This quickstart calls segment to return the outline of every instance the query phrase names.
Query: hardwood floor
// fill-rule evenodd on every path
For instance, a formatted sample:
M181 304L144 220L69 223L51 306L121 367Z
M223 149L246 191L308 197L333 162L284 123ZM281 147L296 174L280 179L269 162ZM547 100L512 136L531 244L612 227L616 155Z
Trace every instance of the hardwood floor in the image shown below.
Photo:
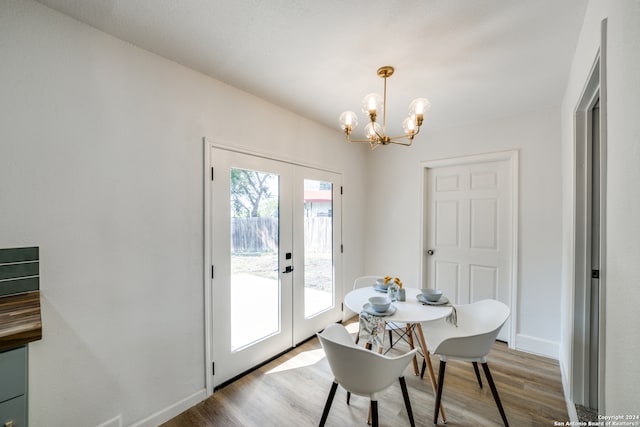
M167 422L161 427L183 427L190 426L213 427L317 426L333 379L318 341L315 337L295 349L216 392L211 397ZM553 426L555 421L567 422L568 418L557 361L508 349L505 343L496 342L490 354L488 362L511 427L541 426ZM483 380L484 388L479 389L471 363L448 361L443 392L443 403L447 419L446 425L439 419L439 425L456 426L501 426L502 422L484 375ZM415 376L411 363L404 373L417 426L432 426L433 410L435 399L428 379ZM369 399L353 395L350 406L346 404L346 392L339 387L326 426L351 426L366 425ZM399 384L397 383L385 392L379 403L380 426L409 426ZM409 348L406 344L399 344L393 351L404 352ZM439 359L431 357L437 375ZM355 333L356 324L349 324L349 329Z

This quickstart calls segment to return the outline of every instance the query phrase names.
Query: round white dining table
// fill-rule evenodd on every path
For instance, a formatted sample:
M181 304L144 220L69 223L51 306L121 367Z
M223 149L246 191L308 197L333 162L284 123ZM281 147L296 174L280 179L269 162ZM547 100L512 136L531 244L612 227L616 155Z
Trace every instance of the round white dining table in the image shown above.
M396 311L392 314L384 317L385 321L397 324L405 323L409 332L410 344L413 349L413 334L415 333L424 355L434 395L438 392L433 368L429 356L427 345L422 330L421 323L438 320L449 316L452 312L452 307L448 306L427 305L420 302L416 297L421 293L421 289L405 287L406 296L405 301L395 301L391 303L396 307ZM356 313L360 313L370 297L375 296L386 295L385 294L375 290L373 286L364 286L366 287L357 288L347 293L344 300L345 305L352 311ZM440 411L443 421L446 422L446 417L442 404L440 404ZM414 357L414 369L417 375L418 370L416 361Z
M412 324L432 321L441 319L450 315L453 309L449 306L425 305L416 299L421 292L420 288L405 288L406 297L406 301L396 301L392 303L396 308L396 312L391 315L384 317L386 321L397 323L407 323ZM352 312L359 313L370 297L375 296L387 295L375 290L373 286L366 287L358 288L351 291L345 296L344 303Z

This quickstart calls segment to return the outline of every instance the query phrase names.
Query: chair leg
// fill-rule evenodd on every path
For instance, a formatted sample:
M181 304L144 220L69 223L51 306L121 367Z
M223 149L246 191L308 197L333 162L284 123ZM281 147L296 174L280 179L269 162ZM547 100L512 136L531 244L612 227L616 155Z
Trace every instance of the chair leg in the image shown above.
M441 360L439 365L438 382L437 393L435 405L434 414L433 424L437 425L438 419L438 415L440 407L443 388L446 363L445 361Z
M414 335L413 326L407 322L406 327L406 334L408 335L408 339L410 347L412 350L415 348L414 341ZM417 361L417 357L418 356L414 355L412 362L414 369L414 371L415 375L419 375L418 370Z
M393 332L391 329L388 331L389 337L390 348L393 348Z
M348 406L350 403L351 392L347 391L347 398L346 402Z
M509 427L509 425L502 405L499 397L497 389L495 385L487 363L485 361L482 365L485 375L490 386L493 396L498 408L503 421L505 427Z
M415 424L408 392L405 379L404 377L399 377L399 381L400 383L403 396L405 405L410 423L411 427L415 427Z
M379 426L378 421L378 403L376 400L372 400L371 403L372 423L372 427L377 427Z
M328 416L338 385L336 382L333 382L331 387L330 392L325 405L322 416L319 426L322 427L324 426Z
M472 362L473 364L474 369L480 388L483 388L483 386L479 370L477 362Z
M421 367L420 378L423 379L425 371L427 366L426 359L423 359L423 362ZM424 356L427 357L429 356Z

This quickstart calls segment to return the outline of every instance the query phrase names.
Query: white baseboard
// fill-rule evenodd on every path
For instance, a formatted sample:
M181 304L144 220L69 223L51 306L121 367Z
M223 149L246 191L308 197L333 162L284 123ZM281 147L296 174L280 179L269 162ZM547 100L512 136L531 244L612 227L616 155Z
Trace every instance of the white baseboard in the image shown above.
M144 419L133 424L131 427L155 427L173 418L188 409L204 400L207 396L206 389L203 389L155 413Z
M98 425L97 427L122 427L122 420L121 415L119 415L115 417Z
M521 334L516 334L516 342L515 349L518 350L558 360L559 358L559 343L552 341L543 339Z

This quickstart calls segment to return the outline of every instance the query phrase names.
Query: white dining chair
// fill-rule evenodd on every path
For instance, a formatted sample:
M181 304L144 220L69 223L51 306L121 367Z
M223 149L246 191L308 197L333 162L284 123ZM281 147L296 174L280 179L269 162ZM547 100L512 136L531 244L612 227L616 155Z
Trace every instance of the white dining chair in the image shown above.
M481 388L482 384L478 370L477 363L481 363L495 401L505 426L509 425L487 362L487 356L501 328L510 315L510 310L504 303L494 300L483 300L474 303L456 306L457 314L457 326L443 320L425 324L423 330L430 353L437 355L440 360L437 391L433 423L437 425L438 417L438 410L440 406L443 391L446 362L450 359L472 362ZM423 361L423 375L425 365Z
M415 425L409 397L403 373L415 354L415 349L399 356L390 357L367 350L356 344L344 326L340 324L331 324L323 331L317 334L334 377L333 382L323 412L319 426L324 426L330 410L338 385L356 395L370 397L371 421L374 427L378 427L378 401L381 393L397 380L400 384L411 427Z

